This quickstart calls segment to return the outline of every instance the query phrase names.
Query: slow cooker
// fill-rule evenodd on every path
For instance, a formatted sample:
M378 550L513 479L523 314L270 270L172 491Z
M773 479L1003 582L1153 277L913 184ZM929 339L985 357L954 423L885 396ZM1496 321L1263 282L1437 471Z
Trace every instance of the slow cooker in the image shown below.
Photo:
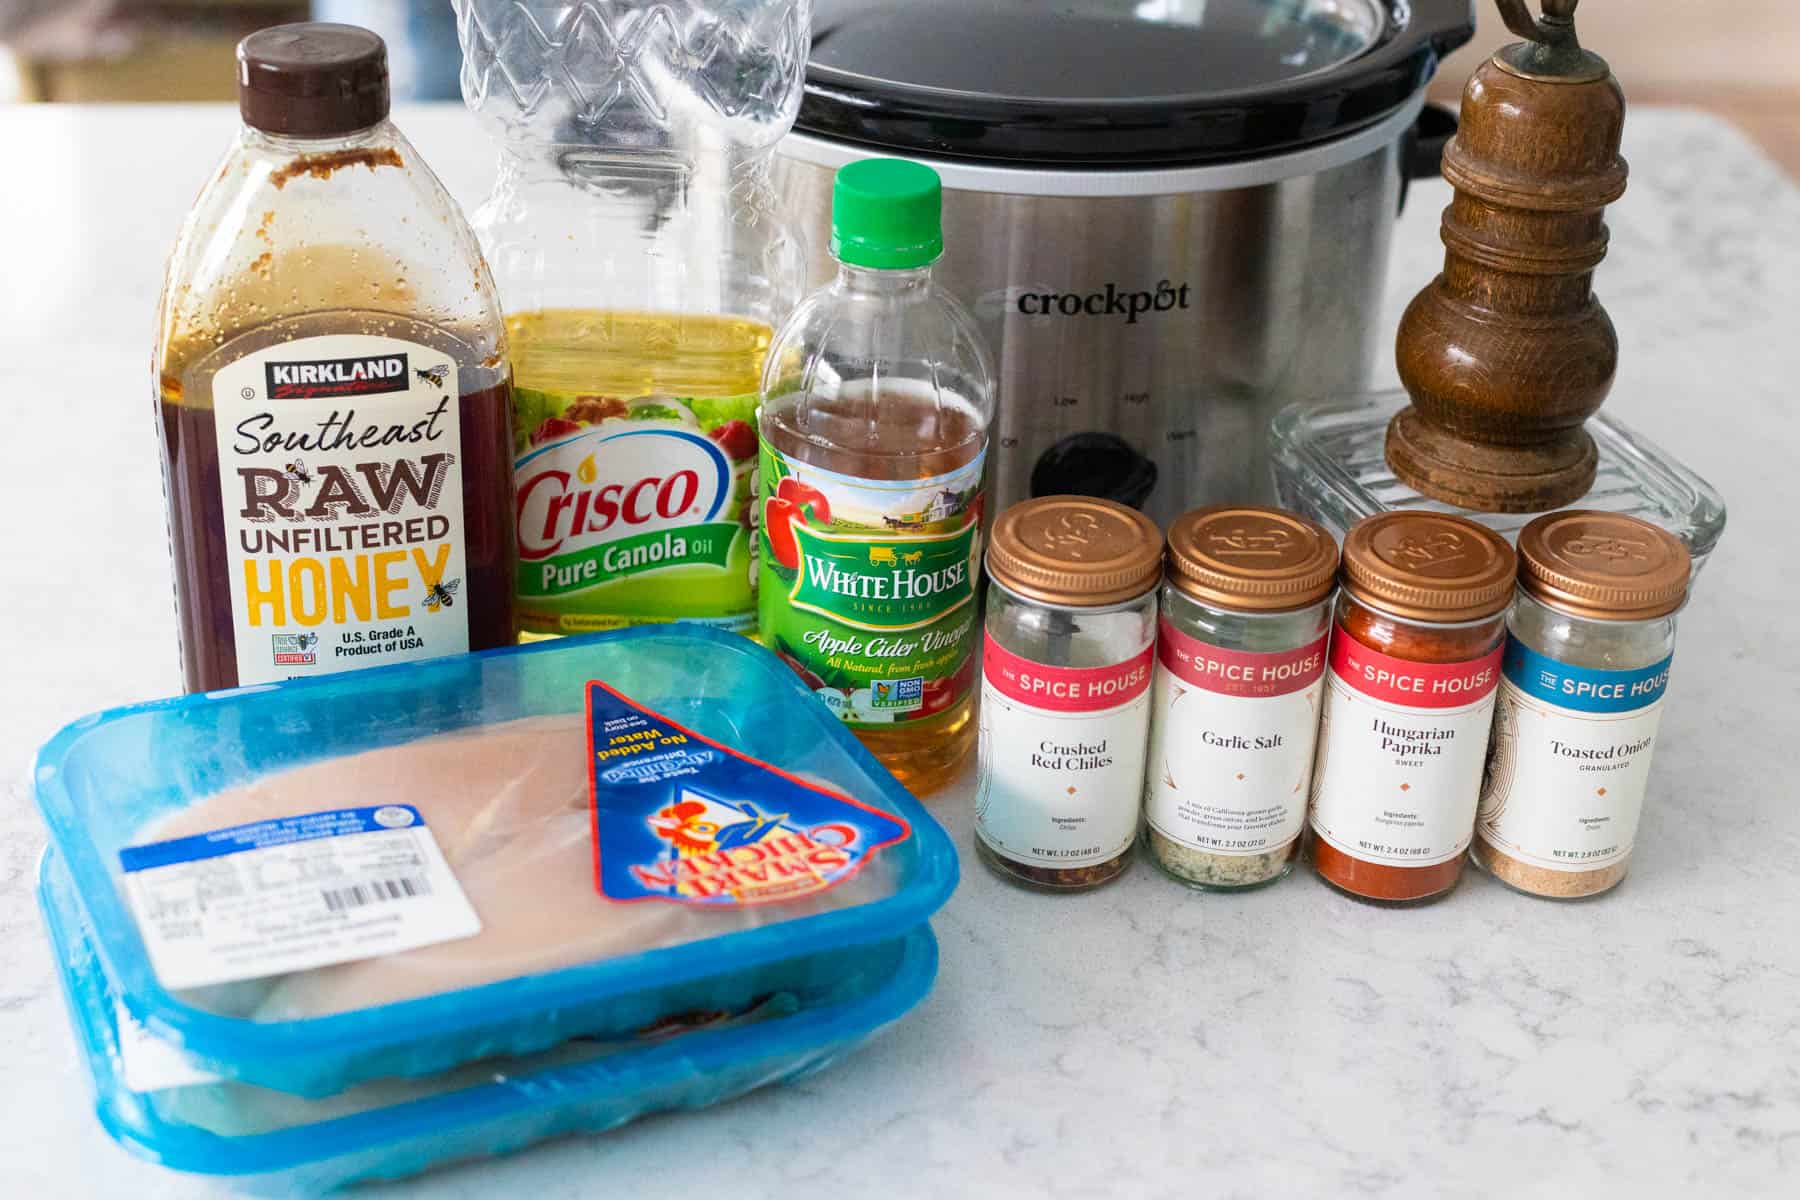
M1424 90L1442 56L1473 35L1473 0L817 0L805 91L795 131L780 144L774 176L785 206L815 247L814 274L825 278L832 173L862 156L895 155L929 163L943 176L946 252L939 275L977 314L999 363L1000 403L992 485L995 509L1036 494L1091 493L1142 507L1162 524L1199 503L1270 497L1264 433L1270 417L1290 400L1361 388L1373 361L1390 234L1408 178L1435 173L1454 118L1424 104Z

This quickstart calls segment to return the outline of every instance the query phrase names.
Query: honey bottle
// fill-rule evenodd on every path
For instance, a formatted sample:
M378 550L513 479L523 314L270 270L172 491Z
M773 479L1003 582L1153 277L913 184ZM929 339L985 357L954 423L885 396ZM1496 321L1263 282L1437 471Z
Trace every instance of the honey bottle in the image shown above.
M374 33L341 24L299 24L259 30L237 48L241 130L189 215L169 263L159 314L154 369L184 683L188 691L226 688L482 649L514 642L511 403L505 332L487 268L457 206L390 121L385 46Z

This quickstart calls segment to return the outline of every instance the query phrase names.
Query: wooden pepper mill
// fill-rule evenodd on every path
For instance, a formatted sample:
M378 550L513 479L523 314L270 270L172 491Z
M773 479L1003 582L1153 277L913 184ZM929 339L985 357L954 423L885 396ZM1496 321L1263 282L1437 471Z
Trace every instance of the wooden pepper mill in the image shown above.
M1606 254L1608 233L1601 214L1625 189L1627 167L1619 152L1625 102L1605 60L1579 46L1573 20L1578 0L1542 0L1543 17L1534 23L1524 0L1496 0L1509 29L1528 39L1497 52L1471 77L1462 97L1460 129L1444 151L1443 174L1456 190L1441 224L1446 253L1444 272L1413 300L1401 321L1397 342L1398 373L1413 403L1389 424L1385 458L1398 477L1421 493L1471 510L1530 513L1558 508L1583 497L1594 480L1597 454L1583 423L1600 408L1615 376L1618 343L1611 321L1591 291L1592 272Z

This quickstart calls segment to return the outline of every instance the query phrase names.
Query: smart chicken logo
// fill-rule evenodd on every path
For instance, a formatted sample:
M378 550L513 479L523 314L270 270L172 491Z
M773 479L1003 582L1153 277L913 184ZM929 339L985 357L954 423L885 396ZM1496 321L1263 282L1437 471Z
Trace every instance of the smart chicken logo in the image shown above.
M818 893L853 875L875 851L906 838L911 831L904 821L825 787L801 780L638 706L596 681L589 685L590 746L598 881L600 892L612 900L654 899L711 905L764 903Z
M668 843L667 857L657 862L634 866L632 874L647 888L685 899L712 899L727 896L740 902L790 897L822 890L835 882L836 874L851 865L860 834L849 824L833 823L807 831L791 826L787 813L767 814L750 801L727 803L684 789L680 802L661 808L646 821L651 832Z

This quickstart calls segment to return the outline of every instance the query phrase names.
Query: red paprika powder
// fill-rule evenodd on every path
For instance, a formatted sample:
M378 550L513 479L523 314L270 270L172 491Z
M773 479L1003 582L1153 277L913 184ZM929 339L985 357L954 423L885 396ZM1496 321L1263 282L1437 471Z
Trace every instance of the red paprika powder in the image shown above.
M1515 552L1498 534L1461 517L1421 513L1384 513L1358 523L1346 537L1311 800L1311 860L1323 879L1346 892L1369 900L1410 903L1445 894L1458 881L1472 833L1500 669L1506 618L1516 572Z

